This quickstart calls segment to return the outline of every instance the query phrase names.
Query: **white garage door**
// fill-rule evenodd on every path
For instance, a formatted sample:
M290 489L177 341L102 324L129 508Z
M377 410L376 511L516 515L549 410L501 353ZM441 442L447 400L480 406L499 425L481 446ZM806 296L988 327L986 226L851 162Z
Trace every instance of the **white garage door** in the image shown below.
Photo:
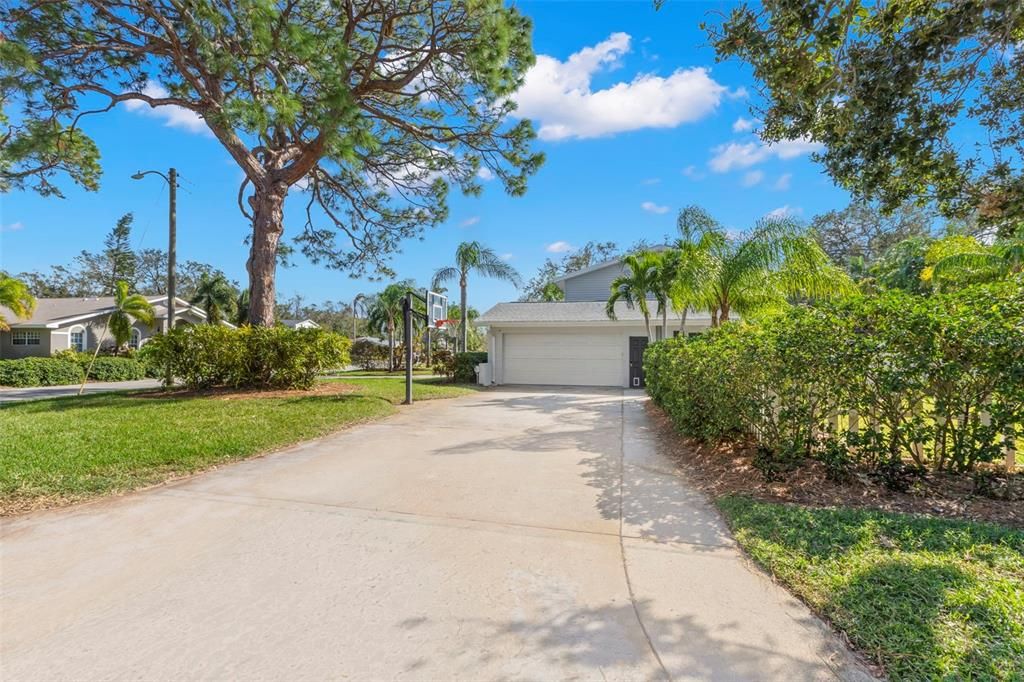
M621 386L623 382L625 361L626 341L620 334L595 333L508 333L504 334L504 384L568 385L573 386Z

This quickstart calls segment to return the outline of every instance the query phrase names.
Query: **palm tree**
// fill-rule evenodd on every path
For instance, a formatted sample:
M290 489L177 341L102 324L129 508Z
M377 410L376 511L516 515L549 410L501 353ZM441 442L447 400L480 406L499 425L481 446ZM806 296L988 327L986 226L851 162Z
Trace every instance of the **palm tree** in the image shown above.
M239 292L235 300L235 306L234 323L238 326L249 324L249 310L250 298L249 289L247 288Z
M195 293L190 300L190 304L200 306L206 314L208 324L215 325L219 324L228 317L234 315L236 302L236 290L228 281L223 274L208 275L204 273L197 284Z
M676 260L673 284L669 294L673 309L680 317L680 333L685 335L687 317L690 310L698 311L710 309L712 296L711 285L717 272L718 262L714 255L723 248L726 240L725 233L718 222L702 207L690 206L681 210L677 218L677 228L681 236L675 244Z
M715 260L713 277L708 283L707 296L713 327L728 321L733 310L744 317L751 317L784 307L793 298L828 298L848 293L854 289L853 283L845 272L833 264L809 231L790 219L772 218L759 221L752 232L737 238L723 237L710 253Z
M653 294L659 306L659 310L663 310L666 303L662 293L663 281L662 260L659 254L651 251L642 251L624 256L621 262L627 271L613 280L610 286L610 295L606 303L606 314L611 320L616 320L615 305L620 299L630 308L637 307L643 314L647 336L651 340L650 309L648 303L648 294Z
M154 313L152 305L141 294L130 294L128 283L122 280L116 283L114 294L114 307L106 319L103 331L97 341L96 347L78 395L82 394L102 344L108 331L112 333L116 348L121 348L130 338L132 326L132 318L152 326L154 319Z
M411 288L410 283L394 283L388 285L384 290L368 299L366 304L367 318L367 327L379 333L386 333L389 347L389 371L395 371L395 338L397 329L402 317L404 299Z
M940 287L957 282L968 283L986 282L1002 279L1012 274L1024 271L1024 237L1013 237L997 241L988 247L975 242L976 248L966 250L939 258L931 268L931 278Z
M445 282L458 278L460 289L460 335L462 352L467 349L468 334L467 317L467 288L469 273L475 272L483 276L508 281L518 288L521 284L521 279L516 270L503 261L495 252L476 241L460 243L456 251L455 265L441 268L433 275L432 288L438 288Z
M0 307L10 310L16 318L28 319L35 310L36 302L25 283L0 272ZM9 324L2 313L0 316L0 330L9 330Z

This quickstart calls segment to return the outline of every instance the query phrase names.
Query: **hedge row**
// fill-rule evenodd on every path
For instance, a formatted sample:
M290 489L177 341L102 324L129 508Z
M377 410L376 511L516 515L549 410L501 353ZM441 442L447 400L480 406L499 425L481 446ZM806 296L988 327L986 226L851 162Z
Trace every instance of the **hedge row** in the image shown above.
M1019 280L972 287L953 293L923 297L894 291L851 299L839 304L800 308L758 325L730 324L693 339L675 339L651 344L644 357L648 391L684 434L711 441L756 435L767 466L812 455L827 461L838 475L853 465L897 474L908 466L962 472L1002 457L1004 436L1016 438L1024 417L1024 283Z
M31 387L76 384L84 381L84 372L78 363L65 359L53 357L31 357L22 359L0 360L0 386L19 387Z
M433 368L434 372L455 383L476 383L477 379L475 370L476 365L488 362L488 352L476 351L453 353L449 351L437 351L433 360Z
M200 389L220 386L270 388L310 388L321 373L346 366L349 362L350 341L344 336L322 329L291 329L283 327L255 327L245 326L236 329L222 326L198 325L177 328L168 334L160 334L150 339L140 352L145 361L156 367L165 367L170 363L173 375L189 388Z
M147 369L146 364L135 357L100 355L94 358L92 353L80 353L73 350L67 350L55 354L54 357L75 362L85 371L89 371L89 379L93 381L113 382L139 380L152 375Z

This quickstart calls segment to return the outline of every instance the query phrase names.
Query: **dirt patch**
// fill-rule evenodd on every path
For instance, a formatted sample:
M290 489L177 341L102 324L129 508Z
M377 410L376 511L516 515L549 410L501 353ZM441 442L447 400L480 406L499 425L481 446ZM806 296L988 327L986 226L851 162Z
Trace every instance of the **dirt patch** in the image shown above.
M319 382L310 389L246 389L218 388L201 390L177 389L166 391L161 390L147 391L130 394L130 397L142 399L189 398L200 397L207 397L225 400L233 400L259 398L285 398L340 395L352 393L358 391L361 387L339 381Z
M647 408L666 454L679 464L697 486L713 497L739 494L767 501L788 502L824 507L847 506L991 522L1024 528L1024 502L992 499L974 494L974 483L971 475L929 474L916 480L910 491L904 493L890 490L866 476L858 476L851 482L841 484L828 479L822 464L812 461L792 471L781 473L779 480L769 481L753 466L754 450L749 444L733 443L711 445L680 436L663 410L649 402ZM1024 478L1019 472L1015 478Z

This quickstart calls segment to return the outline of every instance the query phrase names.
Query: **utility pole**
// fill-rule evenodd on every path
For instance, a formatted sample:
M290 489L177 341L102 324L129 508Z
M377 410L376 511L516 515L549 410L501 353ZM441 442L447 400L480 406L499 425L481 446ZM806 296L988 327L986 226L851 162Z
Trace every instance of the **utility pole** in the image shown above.
M164 179L169 185L168 242L167 281L167 325L166 332L173 331L175 320L176 274L176 203L177 171L172 166L166 175L158 171L151 170L138 172L130 177L135 180L140 180L149 174L155 174ZM168 363L165 376L165 382L168 387L173 384L172 366Z

